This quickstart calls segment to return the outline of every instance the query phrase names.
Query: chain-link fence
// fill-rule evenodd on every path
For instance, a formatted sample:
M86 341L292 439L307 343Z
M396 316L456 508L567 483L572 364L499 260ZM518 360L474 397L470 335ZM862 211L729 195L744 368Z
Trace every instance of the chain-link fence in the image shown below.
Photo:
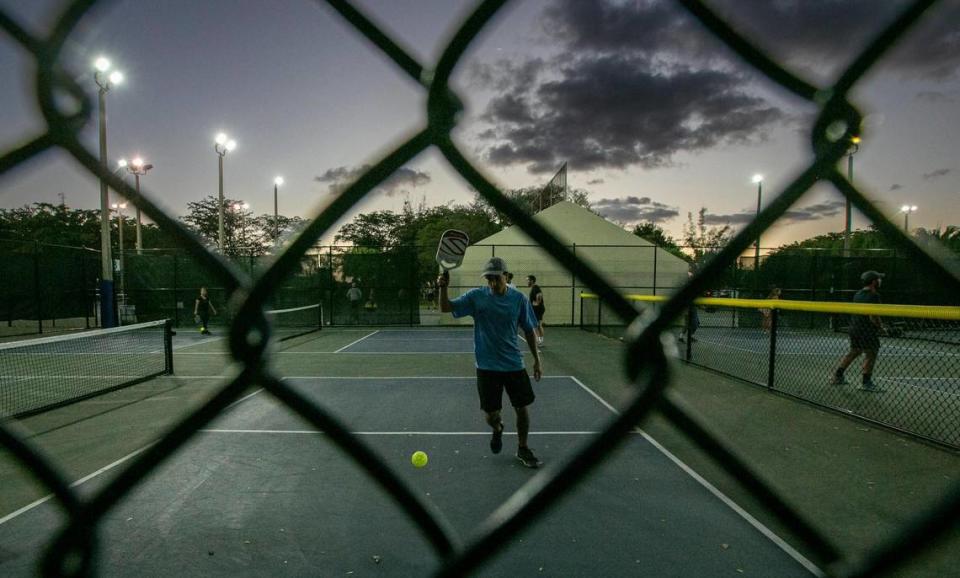
M97 309L96 284L100 269L99 252L78 248L19 241L0 241L0 261L3 265L4 279L0 286L0 337L57 333L96 327L100 324Z
M855 314L862 304L828 303L778 299L729 299L705 298L676 321L671 331L679 344L677 355L687 362L879 424L960 450L960 307L884 305L873 306L869 316ZM581 329L620 338L627 328L592 294L581 294ZM859 352L844 368L843 363L853 346L870 342L877 347L868 368L862 364L871 351ZM665 298L630 296L638 308L656 310ZM864 370L870 378L860 378Z
M79 131L90 119L93 107L83 88L59 62L69 35L99 2L78 0L65 7L51 29L38 36L5 11L0 11L0 25L35 61L37 100L48 130L0 158L0 175L55 147L68 152L75 161L135 203L154 222L186 246L238 308L230 333L230 353L245 369L198 409L173 427L168 434L130 461L130 466L91 496L81 495L41 450L15 433L8 423L0 424L0 441L55 497L68 519L46 554L44 572L51 577L92 573L100 550L98 527L105 515L255 382L329 438L375 479L420 530L443 563L439 575L460 576L478 568L594 472L653 411L659 413L709 454L836 576L875 576L891 573L953 527L960 510L960 487L955 487L891 541L876 546L866 559L848 559L794 510L741 459L679 405L669 390L670 368L659 336L769 227L817 182L829 182L930 275L939 276L952 291L960 293L960 276L902 234L837 168L864 117L847 97L852 89L936 1L914 1L866 46L832 86L816 86L775 63L699 1L679 0L682 6L753 68L819 111L810 129L813 159L757 217L664 304L657 318L638 320L633 306L588 263L579 259L541 225L509 202L450 138L462 106L448 82L465 51L507 3L503 0L483 1L461 24L438 61L426 68L348 2L331 0L327 3L426 92L426 125L422 130L371 163L372 168L327 204L288 249L255 278L204 246L200 240L159 207L152 192L139 193L116 176L81 141ZM610 306L613 313L631 322L624 359L628 374L637 385L620 414L562 467L533 480L528 490L500 511L497 519L463 545L430 511L422 499L324 407L309 401L274 374L265 358L270 327L262 313L276 286L300 268L303 255L352 207L397 170L433 146L472 187Z

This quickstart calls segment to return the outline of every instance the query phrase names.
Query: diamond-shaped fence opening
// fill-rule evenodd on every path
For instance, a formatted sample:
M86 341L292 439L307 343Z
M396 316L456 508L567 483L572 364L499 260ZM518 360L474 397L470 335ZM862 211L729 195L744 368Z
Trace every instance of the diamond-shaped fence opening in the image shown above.
M656 317L639 320L630 302L544 228L509 201L450 139L461 105L447 82L470 43L491 23L506 0L483 1L461 25L432 69L424 67L347 1L331 0L327 3L427 92L427 127L370 164L372 168L328 204L276 260L254 280L234 264L210 250L154 202L152 194L139 192L102 167L96 155L81 144L78 131L91 117L93 106L84 91L59 64L65 43L79 21L101 2L78 0L68 5L46 36L35 36L4 11L0 11L0 26L35 58L37 99L49 129L0 158L0 175L9 172L52 148L60 148L126 198L189 250L231 297L237 312L230 329L230 351L244 370L201 407L180 422L91 498L81 498L43 453L15 433L9 423L0 423L0 442L53 494L69 518L44 560L47 575L80 575L92 572L99 547L96 528L107 512L253 384L260 385L310 424L323 431L385 489L422 532L442 560L441 575L461 575L477 568L578 484L589 476L650 412L659 412L708 453L837 575L874 576L892 572L952 527L960 511L959 486L893 540L876 547L867 559L849 560L787 505L785 501L673 399L669 391L669 369L659 334L672 329L693 301L804 193L821 180L830 182L884 233L930 270L942 275L955 293L960 293L960 277L898 230L837 168L863 118L847 97L851 89L936 1L915 1L865 48L832 86L814 86L766 57L698 0L679 0L680 4L747 63L791 93L815 105L820 111L811 129L813 160L793 181L682 288L660 307ZM628 323L625 365L637 388L622 412L562 469L532 480L524 498L511 501L479 535L463 546L418 496L361 441L324 408L311 402L277 378L268 367L266 343L269 327L262 312L275 286L299 267L302 255L346 212L395 171L430 147L435 147L467 182L597 295L608 310ZM77 111L60 109L69 98L80 104Z

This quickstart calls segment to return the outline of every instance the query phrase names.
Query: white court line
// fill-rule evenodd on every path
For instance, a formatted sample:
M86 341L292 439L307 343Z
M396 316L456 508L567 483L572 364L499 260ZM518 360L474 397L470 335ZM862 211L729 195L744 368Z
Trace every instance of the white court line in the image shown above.
M173 348L175 351L213 342L225 340L226 337L219 336L217 337L207 338L187 344L178 345Z
M123 463L141 453L156 443L154 442L136 450L130 453L116 461L70 484L71 488L76 487ZM48 495L33 502L1 518L0 519L0 525L1 525L38 506L48 501L54 497L53 493Z
M367 436L477 436L490 437L490 431L476 432L430 431L351 431L350 435ZM260 434L285 434L308 435L325 435L324 431L310 430L258 430L236 429L203 429L198 431L202 433ZM530 431L529 435L534 436L539 435L572 436L597 435L597 431ZM505 436L517 436L516 432L503 431Z
M157 442L152 442L142 447L80 479L70 484L69 487L74 488L125 462L153 446ZM54 497L54 494L49 494L44 497L37 500L1 518L0 519L0 525L21 515L48 501ZM258 394L264 390L259 389L228 405L225 410L230 408Z
M353 345L370 337L379 333L379 330L368 334L333 352L335 353L339 353Z
M640 428L634 428L643 438L716 497L792 558L814 575L820 577L826 576L823 571L737 504L723 493ZM619 415L618 411L587 386L574 376L568 376L571 379L613 413Z

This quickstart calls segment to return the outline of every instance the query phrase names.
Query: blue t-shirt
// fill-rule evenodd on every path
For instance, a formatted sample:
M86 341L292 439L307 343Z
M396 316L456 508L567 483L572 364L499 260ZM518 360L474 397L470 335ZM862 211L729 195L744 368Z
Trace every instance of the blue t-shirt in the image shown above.
M471 290L458 298L451 300L452 315L457 318L471 315L474 319L474 332L476 368L492 371L518 371L524 369L524 363L518 340L518 326L525 332L532 332L536 326L535 315L526 296L516 289L508 288L505 294L497 295L488 287L479 287Z

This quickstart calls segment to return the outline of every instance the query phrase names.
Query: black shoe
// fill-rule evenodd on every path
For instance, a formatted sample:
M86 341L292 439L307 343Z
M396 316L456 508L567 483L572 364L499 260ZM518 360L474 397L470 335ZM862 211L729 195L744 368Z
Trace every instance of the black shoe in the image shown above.
M499 429L494 430L492 437L490 441L490 449L493 454L499 454L502 449L502 438L504 426L501 422Z
M845 379L844 374L837 371L830 382L831 385L845 385L848 383Z
M522 448L518 448L517 457L522 464L526 467L536 469L542 464L528 447L524 447Z
M878 393L883 391L883 388L877 385L876 383L869 379L865 379L859 388L860 390L870 392Z

